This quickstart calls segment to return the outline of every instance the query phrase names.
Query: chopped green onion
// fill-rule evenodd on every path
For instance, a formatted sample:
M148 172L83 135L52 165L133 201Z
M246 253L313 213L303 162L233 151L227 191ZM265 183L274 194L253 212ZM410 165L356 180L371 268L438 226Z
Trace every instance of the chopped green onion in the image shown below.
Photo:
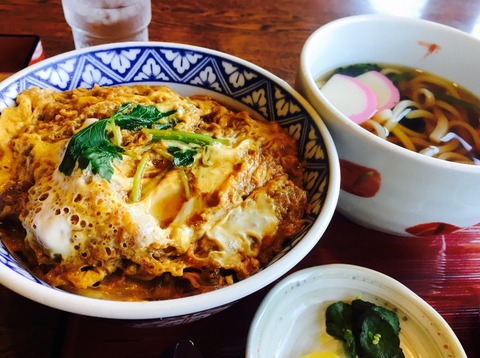
M108 124L113 134L113 142L116 146L120 147L121 146L121 142L117 129L114 118L112 117L108 119Z
M188 199L190 199L191 195L188 182L188 179L185 172L182 167L180 167L178 168L180 175L185 191L186 197Z
M211 145L216 142L224 144L229 144L229 141L226 139L217 139L205 134L184 131L172 130L147 129L148 133L152 134L152 140L156 141L163 140L174 140L179 141L185 143L192 143L200 145Z
M131 194L131 201L134 203L139 202L141 198L141 181L143 177L148 160L149 156L148 153L144 153L137 167L133 180L133 184Z
M151 150L151 145L146 145L148 146L143 146L141 149L141 153L144 153L150 150Z
M156 147L152 149L158 154L162 156L167 159L172 160L172 155L166 151L161 149L162 148L156 148Z
M138 157L138 153L136 151L132 150L125 150L123 153L128 156L133 157L131 158L136 158Z
M150 193L160 182L166 175L169 171L170 171L171 167L167 167L156 176L152 179L143 187L142 188L141 193L142 197L144 197Z

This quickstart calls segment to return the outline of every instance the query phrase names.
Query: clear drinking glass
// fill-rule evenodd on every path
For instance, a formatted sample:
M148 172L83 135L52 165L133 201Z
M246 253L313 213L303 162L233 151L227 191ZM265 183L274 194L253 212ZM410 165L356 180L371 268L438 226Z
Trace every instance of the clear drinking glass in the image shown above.
M107 43L129 41L148 41L148 26L151 20L151 0L62 0L62 4L66 21L71 26L76 49Z

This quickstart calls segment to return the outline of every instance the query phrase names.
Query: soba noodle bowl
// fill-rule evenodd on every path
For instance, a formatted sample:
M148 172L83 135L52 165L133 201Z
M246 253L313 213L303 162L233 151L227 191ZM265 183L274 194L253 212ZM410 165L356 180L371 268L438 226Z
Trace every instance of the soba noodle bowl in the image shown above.
M480 164L480 99L451 81L429 73L414 69L395 66L383 66L369 64L348 66L334 71L335 74L349 69L367 66L369 70L373 67L379 72L387 76L400 91L400 101L392 108L378 111L369 119L361 124L362 127L382 138L413 151L433 157L445 160L476 165ZM326 82L323 78L316 83L321 87ZM331 78L332 72L327 78Z

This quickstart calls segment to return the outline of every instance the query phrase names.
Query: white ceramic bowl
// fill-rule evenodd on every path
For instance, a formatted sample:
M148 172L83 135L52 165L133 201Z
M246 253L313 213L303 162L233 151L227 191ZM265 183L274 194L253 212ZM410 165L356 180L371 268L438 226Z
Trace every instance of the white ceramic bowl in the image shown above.
M332 134L340 158L342 175L349 175L347 170L368 169L378 181L378 190L374 196L363 197L352 194L342 185L338 206L338 210L354 221L364 226L389 233L408 236L441 234L480 223L480 166L454 163L428 157L387 142L355 124L333 107L317 87L314 81L323 74L341 66L358 63L372 63L401 65L425 70L456 82L474 94L480 96L480 83L478 79L480 51L480 41L456 29L424 20L380 15L362 15L343 18L324 25L310 36L303 47L297 79L296 87L318 111Z
M306 161L305 185L308 192L308 200L314 209L306 218L304 228L274 259L268 266L249 278L216 291L185 298L148 302L115 302L84 297L53 288L34 277L7 251L5 246L0 242L0 283L30 299L55 308L88 316L137 320L152 319L151 324L160 326L189 322L209 315L258 290L274 281L300 261L320 239L332 216L338 199L340 176L337 154L330 135L314 109L294 90L285 82L259 67L235 57L219 52L187 45L154 42L150 43L129 43L106 45L66 53L43 61L12 76L0 84L0 109L15 105L15 99L22 90L31 86L47 87L64 90L80 87L90 88L96 83L103 85L143 83L148 84L164 84L176 90L182 95L207 94L237 108L243 108L255 115L277 121L298 140L301 155Z
M313 352L326 352L335 353L340 357L346 356L343 343L327 334L325 324L325 311L330 304L339 301L349 303L359 296L364 300L397 312L400 322L400 345L406 357L466 357L464 350L451 328L441 316L421 298L401 283L379 272L363 267L345 264L331 264L304 269L288 276L273 287L261 303L254 317L248 334L246 356L250 358L265 358L269 357L286 358L300 357Z

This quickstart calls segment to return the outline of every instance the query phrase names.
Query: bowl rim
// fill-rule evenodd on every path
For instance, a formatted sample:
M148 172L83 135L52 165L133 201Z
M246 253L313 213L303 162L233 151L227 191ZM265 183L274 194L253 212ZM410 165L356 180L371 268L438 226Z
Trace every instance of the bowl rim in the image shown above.
M340 191L340 169L338 155L332 138L327 128L318 114L302 95L285 81L262 67L240 58L220 51L194 45L160 41L138 42L134 41L100 45L82 49L70 51L47 58L12 75L0 83L0 90L9 86L23 76L63 59L81 55L100 50L110 50L133 46L149 48L154 47L165 47L196 51L219 57L244 66L257 72L283 89L296 99L316 125L327 152L329 169L329 177L327 183L327 190L323 204L311 227L288 253L253 275L232 285L197 295L180 298L152 301L116 301L87 297L65 291L45 284L31 281L0 261L0 283L20 295L42 304L65 311L92 317L131 320L167 319L205 312L231 304L253 293L270 284L295 266L319 241L333 217Z
M390 23L394 22L408 26L417 25L415 26L430 27L438 31L447 32L466 38L480 46L480 40L472 36L465 32L450 26L429 20L417 18L410 18L398 15L376 14L362 14L349 16L337 19L322 25L309 35L302 48L300 56L300 71L309 88L314 94L330 112L334 113L342 126L342 130L350 130L363 140L367 140L380 147L382 151L394 153L424 165L436 168L446 168L460 172L478 174L480 173L480 165L453 162L427 156L400 146L379 137L351 121L327 100L316 84L310 65L310 53L314 51L315 45L322 33L336 27L376 21Z

